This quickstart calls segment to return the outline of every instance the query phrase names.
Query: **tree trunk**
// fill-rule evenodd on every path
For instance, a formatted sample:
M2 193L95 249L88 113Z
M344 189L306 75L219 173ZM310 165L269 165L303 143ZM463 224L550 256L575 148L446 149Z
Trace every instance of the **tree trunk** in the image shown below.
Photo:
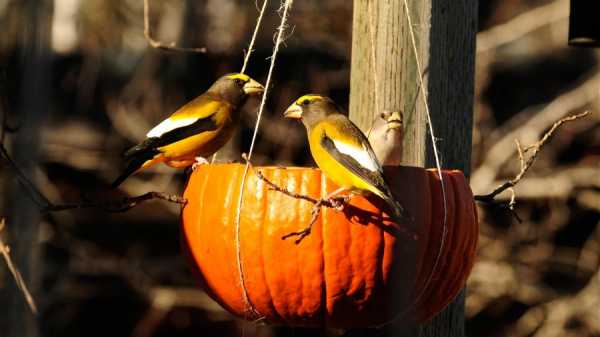
M19 53L20 59L19 73L12 73L9 68L9 78L20 77L19 97L15 100L18 104L15 109L17 113L19 129L13 137L11 147L14 161L28 177L34 177L40 145L40 127L48 112L50 68L49 53L50 29L52 2L44 0L29 0L22 3L22 11L20 49ZM39 209L26 193L16 179L12 179L6 185L4 205L6 209L7 243L11 249L11 255L15 264L20 271L34 298L40 303L36 290L41 282L41 270L39 242L38 238L40 218ZM0 335L8 337L33 337L39 335L37 322L26 302L22 293L9 276L5 293L0 296L0 302L3 308L0 320Z
M403 165L435 167L435 163L425 108L421 95L416 61L403 0L354 0L354 6L350 101L350 117L365 133L370 127L374 119L383 111L402 111L404 124ZM419 59L438 148L443 168L454 168L463 170L468 177L470 167L474 81L475 42L477 23L477 0L407 0L416 41ZM406 334L410 336L464 336L464 290L447 308L429 323L415 328L407 332L391 331L392 335Z

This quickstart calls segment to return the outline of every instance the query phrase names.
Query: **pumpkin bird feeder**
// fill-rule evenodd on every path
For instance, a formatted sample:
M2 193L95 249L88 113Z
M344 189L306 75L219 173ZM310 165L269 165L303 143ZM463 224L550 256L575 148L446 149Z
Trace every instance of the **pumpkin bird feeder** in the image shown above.
M208 295L230 312L245 319L276 324L345 328L379 326L396 320L417 323L426 321L447 306L464 286L474 262L478 235L478 223L472 193L462 172L454 170L437 170L404 166L384 166L384 175L396 199L411 215L411 220L401 221L388 215L389 208L383 200L374 195L354 196L341 208L321 206L315 218L315 201L326 197L339 188L318 169L297 167L251 167L249 158L246 164L206 164L194 169L183 196L188 200L182 211L182 243L195 276ZM249 152L251 156L275 61L291 0L286 0L254 133ZM291 233L301 231L313 223L310 233L300 240L284 239Z
M291 240L282 240L282 236L304 228L311 218L312 203L273 190L255 173L259 171L270 181L280 186L317 199L337 189L317 168L294 168L256 167L248 174L238 223L236 223L237 204L244 168L242 164L202 165L192 174L184 195L188 202L183 210L183 243L202 286L212 298L233 314L251 320L262 319L271 323L306 326L357 327L380 325L398 317L417 322L425 321L445 307L463 287L474 260L478 231L477 221L472 194L461 171L443 171L447 195L447 221L444 227L444 203L437 171L414 167L386 167L386 175L399 200L414 216L414 224L395 224L379 209L385 209L385 204L377 198L353 197L343 211L324 207L311 233L297 245Z

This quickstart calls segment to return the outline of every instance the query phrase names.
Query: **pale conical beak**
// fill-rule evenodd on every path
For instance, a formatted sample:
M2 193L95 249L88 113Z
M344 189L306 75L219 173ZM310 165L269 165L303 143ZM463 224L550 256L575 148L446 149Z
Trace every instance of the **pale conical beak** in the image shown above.
M283 114L285 118L300 119L302 116L302 109L298 104L294 103L295 104L290 105L287 110Z
M243 88L242 88L245 94L250 95L259 95L263 93L264 91L264 86L262 85L258 82L252 79L249 80L249 81L244 84Z

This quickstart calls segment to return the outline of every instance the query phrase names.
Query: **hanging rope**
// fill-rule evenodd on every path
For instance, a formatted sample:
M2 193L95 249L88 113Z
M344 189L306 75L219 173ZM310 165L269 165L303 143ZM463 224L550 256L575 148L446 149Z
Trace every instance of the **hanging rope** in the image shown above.
M253 34L248 47L247 52L246 50L244 61L240 73L245 73L246 68L251 55L252 54L254 50L254 46L257 35L262 22L262 21L268 1L269 0L263 0L263 4L258 17Z
M442 251L444 247L447 234L447 199L443 175L441 168L441 163L434 133L430 111L428 104L427 93L423 80L421 66L417 49L415 35L412 23L410 12L408 5L407 0L403 0L405 13L408 23L411 40L416 63L419 81L421 88L421 95L425 108L429 130L431 138L436 167L439 175L444 206L443 227L439 250L431 272L423 287L423 291L416 297L414 303L416 303L424 293L432 278L433 274L436 269L441 258Z
M267 6L268 0L264 0L258 16L252 36L245 54L243 65L240 71L240 73L244 74L248 64L251 55L254 51L254 47L257 35L260 28L265 11ZM213 154L211 161L211 165L216 161L219 150Z
M281 13L281 22L277 29L277 33L271 58L270 66L265 84L265 88L259 108L250 146L248 153L240 187L240 192L237 206L237 210L235 222L236 231L235 235L237 255L237 262L238 272L240 276L240 286L245 304L248 310L252 315L251 319L257 319L262 316L256 309L249 298L246 290L244 272L242 263L240 235L240 219L244 193L244 189L251 159L253 152L262 116L266 103L270 86L273 71L280 46L284 39L284 32L287 27L286 23L288 17L288 13L294 0L285 0L279 10ZM263 3L263 10L265 5Z
M382 112L379 107L379 100L378 93L379 95L378 80L378 68L376 58L375 46L374 17L372 9L372 1L367 2L367 14L369 18L368 27L370 41L371 63L373 68L372 71L373 76L374 104L375 111L378 115ZM375 124L376 118L371 123L371 125L367 133L367 138L370 137L371 132Z

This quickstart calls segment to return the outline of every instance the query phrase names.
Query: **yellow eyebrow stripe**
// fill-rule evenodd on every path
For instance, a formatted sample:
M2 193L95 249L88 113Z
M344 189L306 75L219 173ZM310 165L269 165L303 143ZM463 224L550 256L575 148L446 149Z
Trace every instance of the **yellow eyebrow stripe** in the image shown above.
M308 95L301 96L301 97L297 99L296 104L301 104L306 101L310 101L309 102L323 99L323 96L314 94L306 94Z
M248 82L250 79L251 78L247 75L239 73L235 73L227 76L228 78L233 79L239 79L245 82Z

